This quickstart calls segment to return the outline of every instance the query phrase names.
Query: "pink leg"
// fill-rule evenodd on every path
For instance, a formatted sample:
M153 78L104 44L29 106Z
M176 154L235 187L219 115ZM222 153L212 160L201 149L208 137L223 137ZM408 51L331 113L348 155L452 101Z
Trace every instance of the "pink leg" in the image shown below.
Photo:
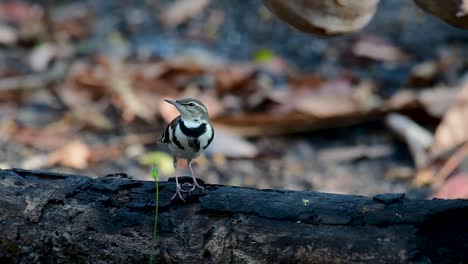
M181 192L188 192L183 190L182 189L178 181L177 170L177 160L178 159L174 158L174 162L173 160L175 171L176 186L176 190L175 194L172 196L171 200L172 200L177 196L179 196L180 199L185 202L181 194Z
M193 191L195 188L199 188L203 190L204 190L204 187L200 186L197 181L195 176L191 165L192 161L193 160L189 160L188 162L188 166L190 170L193 180L192 189L189 191Z

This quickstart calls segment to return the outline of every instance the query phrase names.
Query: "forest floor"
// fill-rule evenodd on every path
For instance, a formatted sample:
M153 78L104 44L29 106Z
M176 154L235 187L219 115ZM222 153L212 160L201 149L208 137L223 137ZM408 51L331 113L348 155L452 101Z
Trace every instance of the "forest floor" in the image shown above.
M322 38L297 32L271 14L259 1L200 1L200 6L186 10L170 1L88 1L59 1L53 6L41 6L24 2L0 2L0 168L16 167L78 173L94 177L123 172L136 179L150 180L151 165L157 160L163 180L173 176L172 163L166 147L157 143L165 126L176 113L162 99L189 96L199 97L207 104L217 130L215 141L206 156L197 160L195 173L207 183L279 189L305 190L366 195L403 191L410 197L427 197L435 190L415 179L426 168L414 163L415 157L407 145L385 122L388 113L397 112L411 118L431 132L436 131L446 113L454 105L453 96L466 76L468 32L456 29L422 12L409 0L382 1L375 17L363 31L342 37Z

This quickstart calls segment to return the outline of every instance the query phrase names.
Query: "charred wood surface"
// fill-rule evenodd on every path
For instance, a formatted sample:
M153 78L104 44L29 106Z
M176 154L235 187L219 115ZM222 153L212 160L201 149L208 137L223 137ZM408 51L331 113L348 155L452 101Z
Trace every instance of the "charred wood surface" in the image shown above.
M265 190L205 184L205 192L197 190L186 196L186 202L170 199L175 190L175 183L170 182L159 182L160 196L158 232L156 251L156 263L463 263L468 261L468 200L409 200L397 194L368 197L301 191ZM48 172L15 170L0 170L0 263L149 263L155 204L155 182L136 181L126 178L122 175L107 176L95 179L87 177Z

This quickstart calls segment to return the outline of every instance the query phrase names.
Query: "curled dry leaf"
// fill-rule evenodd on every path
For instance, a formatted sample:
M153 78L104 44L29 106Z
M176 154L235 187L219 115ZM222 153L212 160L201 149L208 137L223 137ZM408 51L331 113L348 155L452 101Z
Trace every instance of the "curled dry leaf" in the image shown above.
M61 90L60 88L57 94L59 95L63 103L65 103L70 109L70 114L79 122L85 125L95 129L102 130L109 130L113 128L113 124L102 112L102 104L93 100L93 96L89 90L85 89L75 88L70 85L64 85Z
M253 158L259 153L254 145L235 133L225 129L215 127L215 131L216 135L212 143L207 150L206 153L213 155L222 155L226 157L235 158Z
M161 22L168 27L175 27L181 24L194 17L201 15L201 14L209 4L211 2L208 0L178 0L169 6L162 14Z
M420 186L424 184L430 184L434 187L439 188L444 182L459 166L468 154L468 102L468 83L464 82L461 86L454 102L448 111L444 115L441 122L436 130L435 139L428 151L431 161L426 167L420 168L414 181L416 185Z
M43 128L37 127L26 127L16 128L14 134L10 137L16 142L36 148L42 150L53 150L58 148L64 145L74 137L70 133L62 128L53 127L53 126Z
M413 0L420 8L433 15L454 26L466 29L468 28L468 18L466 10L468 0L447 0L443 1L423 0Z
M379 0L341 0L337 1L323 0L264 0L265 5L275 14L294 27L299 30L310 33L329 36L348 33L359 30L363 27L370 21L374 14Z
M460 173L449 178L442 186L438 191L433 194L432 198L449 199L468 199L468 174L464 173Z
M427 113L435 117L442 118L445 113L452 107L459 92L459 90L452 87L439 86L441 87L435 87L430 89L426 89L422 91L418 94L418 100L422 105Z
M449 109L443 117L441 122L436 130L435 137L435 144L431 147L431 152L434 156L435 154L447 151L467 141L468 139L468 82L464 82L457 96L455 104Z
M136 96L132 82L131 76L129 76L129 73L125 71L125 66L118 62L113 62L105 61L105 67L108 72L107 77L107 83L110 88L118 95L119 101L117 104L121 103L123 107L123 117L124 121L129 122L133 121L134 116L137 116L148 122L153 121L155 117L155 113L150 110L146 105L142 103L140 99Z
M43 71L47 69L47 67L52 60L56 55L57 49L57 47L52 44L48 43L44 43L34 48L29 58L29 65L30 63L32 69L36 71Z
M365 58L371 59L377 61L397 63L402 62L406 62L408 55L404 52L398 47L381 38L374 36L367 36L369 37L360 38L352 47L352 51L355 56Z
M238 89L242 87L248 82L248 80L252 78L255 70L251 65L235 65L233 66L227 67L216 71L215 74L217 82L217 90L221 93L228 92L235 93L242 92Z
M85 169L88 167L88 163L91 156L91 151L89 147L84 143L79 140L74 140L53 152L49 154L48 159L49 166L59 165L76 169Z
M333 117L346 115L358 111L358 106L348 97L343 96L323 95L311 95L309 96L302 96L295 99L293 104L297 110L311 115L318 118L324 119Z

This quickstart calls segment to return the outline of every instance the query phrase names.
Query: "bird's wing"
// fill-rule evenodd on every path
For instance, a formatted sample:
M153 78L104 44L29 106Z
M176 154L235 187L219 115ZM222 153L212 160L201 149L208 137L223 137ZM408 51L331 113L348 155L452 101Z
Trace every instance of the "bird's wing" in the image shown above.
M180 116L174 118L167 126L159 142L167 144L171 142L170 135L170 130L173 130L176 126L180 119Z

